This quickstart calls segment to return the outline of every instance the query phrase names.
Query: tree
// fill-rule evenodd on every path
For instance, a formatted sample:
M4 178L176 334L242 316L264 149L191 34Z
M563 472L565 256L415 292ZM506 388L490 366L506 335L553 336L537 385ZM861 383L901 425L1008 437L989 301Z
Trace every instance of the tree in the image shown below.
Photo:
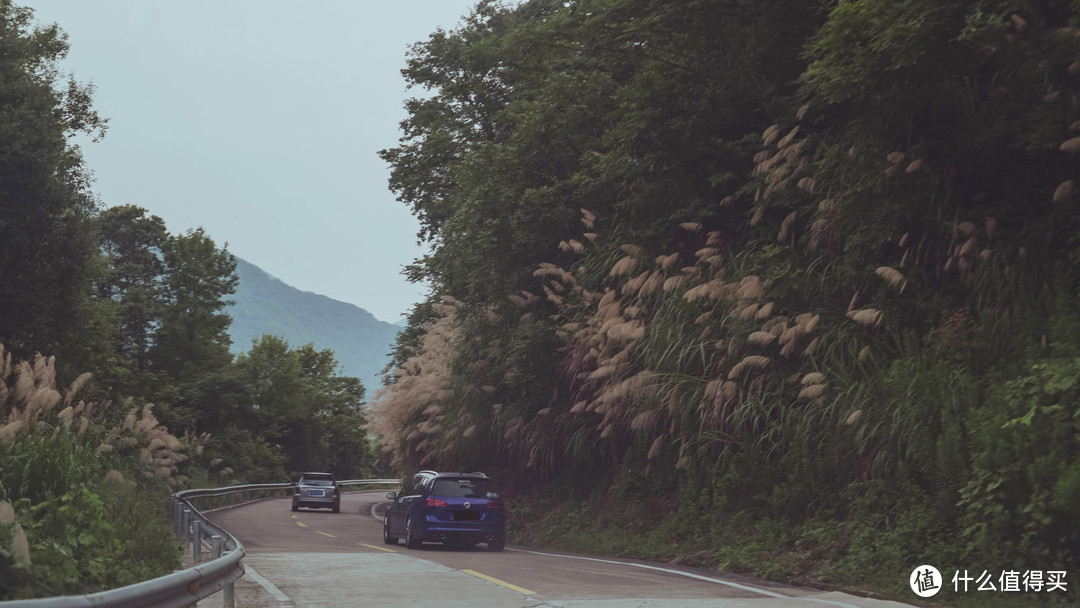
M587 0L570 3L536 0L511 8L483 1L459 30L438 32L413 47L404 73L411 85L428 93L408 101L400 146L379 153L392 167L390 186L421 221L420 239L433 243L433 252L409 268L410 278L431 280L437 295L448 294L470 303L492 304L521 289L539 294L541 282L531 274L538 263L569 260L557 245L571 234L585 240L577 221L581 207L617 224L622 242L648 242L660 251L679 242L670 226L712 215L712 223L741 228L745 220L745 207L720 208L717 203L745 188L756 138L779 114L799 106L791 96L803 64L799 50L822 18L816 4L798 0L704 0L663 4L641 0Z
M91 107L93 88L61 74L58 64L68 50L66 36L55 26L34 27L32 10L14 5L10 0L0 0L0 278L0 339L18 355L30 357L36 351L50 353L65 345L74 351L89 346L77 336L88 326L101 326L97 312L89 305L91 265L95 244L87 223L96 206L89 189L90 173L84 166L80 150L70 137L82 133L98 139L104 134L106 123Z
M219 249L201 228L170 238L163 243L163 259L164 271L161 321L154 333L154 342L149 352L149 359L153 369L164 372L180 383L195 378L200 374L222 368L230 362L228 327L231 321L224 308L231 303L224 298L234 292L237 281L235 258L224 249Z
M373 410L384 449L401 469L488 461L522 484L587 477L608 500L607 481L645 489L649 477L680 495L679 509L699 514L686 539L727 537L730 521L757 522L786 549L843 530L831 543L845 564L880 558L885 581L902 580L902 558L916 546L948 564L978 553L999 564L1045 556L1074 565L1080 554L1070 524L1080 510L1080 465L1074 394L1080 323L1074 303L1080 290L1076 155L1080 152L1080 4L1074 1L934 0L694 0L678 3L637 0L534 0L503 8L484 2L464 25L415 46L404 74L430 94L410 101L401 144L382 155L393 167L391 186L418 217L433 251L409 270L435 287L398 342L391 378ZM760 549L753 531L732 536Z
M286 458L285 465L289 471L328 470L343 476L358 475L370 467L371 457L364 426L363 400L364 388L358 379L341 375L341 369L330 350L316 350L310 344L292 350L285 340L275 336L265 335L253 343L249 351L237 357L235 366L242 391L230 391L234 395L244 395L244 401L237 413L220 416L221 421L261 438ZM217 406L209 399L203 402L205 408L199 419L204 422L214 417L208 410Z
M128 205L108 208L95 217L105 269L95 284L97 298L112 307L117 317L115 362L109 380L116 383L113 392L129 396L146 395L149 388L149 354L155 329L160 323L162 311L164 269L163 250L169 237L164 222L157 216L147 216L146 210L135 206Z
M310 457L318 469L328 471L342 477L363 476L371 472L373 457L366 433L366 418L364 407L365 388L358 378L342 375L342 370L330 349L317 350L309 343L297 349L302 375L314 392L315 404L313 416L316 443L310 446Z

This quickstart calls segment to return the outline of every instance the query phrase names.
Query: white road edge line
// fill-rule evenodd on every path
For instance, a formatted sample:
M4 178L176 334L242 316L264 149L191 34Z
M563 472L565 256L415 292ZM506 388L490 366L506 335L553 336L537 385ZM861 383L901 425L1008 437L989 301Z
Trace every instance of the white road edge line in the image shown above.
M780 599L804 601L831 605L843 608L859 608L853 605L841 602L816 598L794 597L754 587L720 579L650 565L595 558L558 554L519 549L506 548L508 550L552 557L557 557L635 567L672 574L723 585Z
M246 574L253 580L263 587L279 604L279 608L295 608L295 605L290 597L285 594L270 581L256 572L250 565L245 564Z
M511 548L505 550L528 553L545 556L589 561L642 568L686 577L740 589L779 599L793 600L824 604L841 608L860 608L851 604L838 601L817 598L797 597L788 596L763 589L710 577L655 566L595 558L558 554ZM379 519L376 514L375 509L379 502L375 502L371 509L372 518Z

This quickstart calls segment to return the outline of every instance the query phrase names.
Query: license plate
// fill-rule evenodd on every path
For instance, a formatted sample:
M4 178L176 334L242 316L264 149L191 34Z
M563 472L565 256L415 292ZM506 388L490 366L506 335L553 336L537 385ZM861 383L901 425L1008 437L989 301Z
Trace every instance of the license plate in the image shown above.
M323 497L324 495L324 490L309 490L309 496L314 497Z
M454 511L454 520L459 521L476 521L480 519L481 512L471 511Z

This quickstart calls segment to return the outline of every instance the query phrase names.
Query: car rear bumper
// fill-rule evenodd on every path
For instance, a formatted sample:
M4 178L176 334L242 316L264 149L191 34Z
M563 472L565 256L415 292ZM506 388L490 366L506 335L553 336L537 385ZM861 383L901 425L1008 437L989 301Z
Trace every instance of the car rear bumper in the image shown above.
M319 497L293 496L293 504L299 507L332 508L337 504L339 499L335 496L327 497Z
M422 536L422 540L431 541L485 542L489 540L494 540L505 537L505 525L501 522L450 522L429 518Z
M308 507L331 508L336 504L336 500L320 500L318 501L310 499L304 499L295 501L297 506L302 507Z

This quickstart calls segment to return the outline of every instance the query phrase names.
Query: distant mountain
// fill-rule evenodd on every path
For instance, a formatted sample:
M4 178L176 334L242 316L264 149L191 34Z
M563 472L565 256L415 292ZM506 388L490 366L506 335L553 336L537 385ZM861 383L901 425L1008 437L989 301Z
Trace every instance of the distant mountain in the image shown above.
M233 342L232 349L234 353L251 350L252 340L266 334L281 336L294 348L311 342L317 350L332 349L347 375L359 377L367 389L369 399L378 383L377 376L389 361L388 354L399 328L377 319L362 308L310 292L305 292L288 285L247 261L237 258L238 287L233 297L235 304L226 310L233 320L229 332Z

